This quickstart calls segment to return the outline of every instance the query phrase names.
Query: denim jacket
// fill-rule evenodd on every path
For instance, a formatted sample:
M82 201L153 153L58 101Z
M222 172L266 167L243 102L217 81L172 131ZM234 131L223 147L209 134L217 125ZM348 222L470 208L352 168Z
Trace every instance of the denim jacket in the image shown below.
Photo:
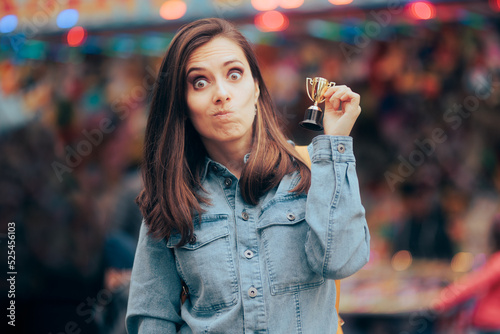
M141 333L297 333L335 333L338 321L335 306L336 291L334 280L344 278L356 272L369 260L369 233L365 217L365 211L361 203L351 137L322 135L316 137L308 148L312 163L311 171L312 177L311 186L307 195L289 192L298 184L300 176L297 171L284 177L280 184L262 197L258 205L250 205L243 201L238 186L238 179L222 165L207 158L202 184L213 204L203 206L206 212L194 222L196 239L179 248L175 248L180 236L175 234L167 241L158 241L147 235L147 227L142 223L132 274L126 322L128 334ZM181 305L181 278L189 288L189 298Z

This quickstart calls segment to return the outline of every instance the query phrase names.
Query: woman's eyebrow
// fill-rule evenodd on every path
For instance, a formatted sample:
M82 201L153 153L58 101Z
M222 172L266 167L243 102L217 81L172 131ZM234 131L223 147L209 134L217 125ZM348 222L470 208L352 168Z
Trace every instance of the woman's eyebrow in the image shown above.
M227 61L223 64L223 67L228 66L228 65L236 62L241 64L242 66L243 64L240 60L236 59L232 59Z
M205 69L206 68L200 67L192 67L187 71L186 76L187 77L191 72L196 71L201 71Z
M197 66L189 68L186 74L186 78L191 72L196 71L202 71L206 69L207 68L201 67L195 67ZM240 63L242 66L243 64L244 63L237 59L231 59L223 63L223 67L225 67L233 63Z

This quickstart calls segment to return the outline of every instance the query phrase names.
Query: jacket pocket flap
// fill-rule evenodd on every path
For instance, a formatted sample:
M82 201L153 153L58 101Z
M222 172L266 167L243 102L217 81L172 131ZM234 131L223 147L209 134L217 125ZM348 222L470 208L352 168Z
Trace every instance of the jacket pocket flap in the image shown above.
M194 239L179 248L191 250L197 249L215 240L229 235L229 229L227 223L228 215L204 215L201 220L201 224L199 223L199 219L194 218ZM174 249L181 239L181 234L173 234L167 242L167 247Z
M295 197L282 200L278 200L266 210L262 212L259 220L258 229L263 229L270 226L275 225L291 225L296 224L300 222L305 219L305 211L306 197Z

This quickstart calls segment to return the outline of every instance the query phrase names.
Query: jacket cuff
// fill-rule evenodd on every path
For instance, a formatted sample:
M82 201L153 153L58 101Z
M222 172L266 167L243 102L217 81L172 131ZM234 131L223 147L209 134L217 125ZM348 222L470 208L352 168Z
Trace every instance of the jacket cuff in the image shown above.
M346 162L355 162L355 157L353 151L353 138L349 136L342 136L320 135L314 138L308 148L312 163L313 162L325 161Z

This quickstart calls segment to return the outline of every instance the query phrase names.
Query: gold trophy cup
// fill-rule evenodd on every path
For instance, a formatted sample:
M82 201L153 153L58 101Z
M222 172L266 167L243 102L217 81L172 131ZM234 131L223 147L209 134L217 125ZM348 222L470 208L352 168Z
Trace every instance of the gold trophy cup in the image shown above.
M314 105L310 106L306 111L304 118L304 120L299 123L304 128L315 131L319 131L323 130L322 121L323 116L323 112L319 106L318 108L318 104L324 102L324 98L323 96L329 87L335 86L335 82L331 82L321 77L315 77L314 79L308 78L306 80L306 90L310 99L314 102ZM309 88L310 84L312 86L311 93L309 92Z

